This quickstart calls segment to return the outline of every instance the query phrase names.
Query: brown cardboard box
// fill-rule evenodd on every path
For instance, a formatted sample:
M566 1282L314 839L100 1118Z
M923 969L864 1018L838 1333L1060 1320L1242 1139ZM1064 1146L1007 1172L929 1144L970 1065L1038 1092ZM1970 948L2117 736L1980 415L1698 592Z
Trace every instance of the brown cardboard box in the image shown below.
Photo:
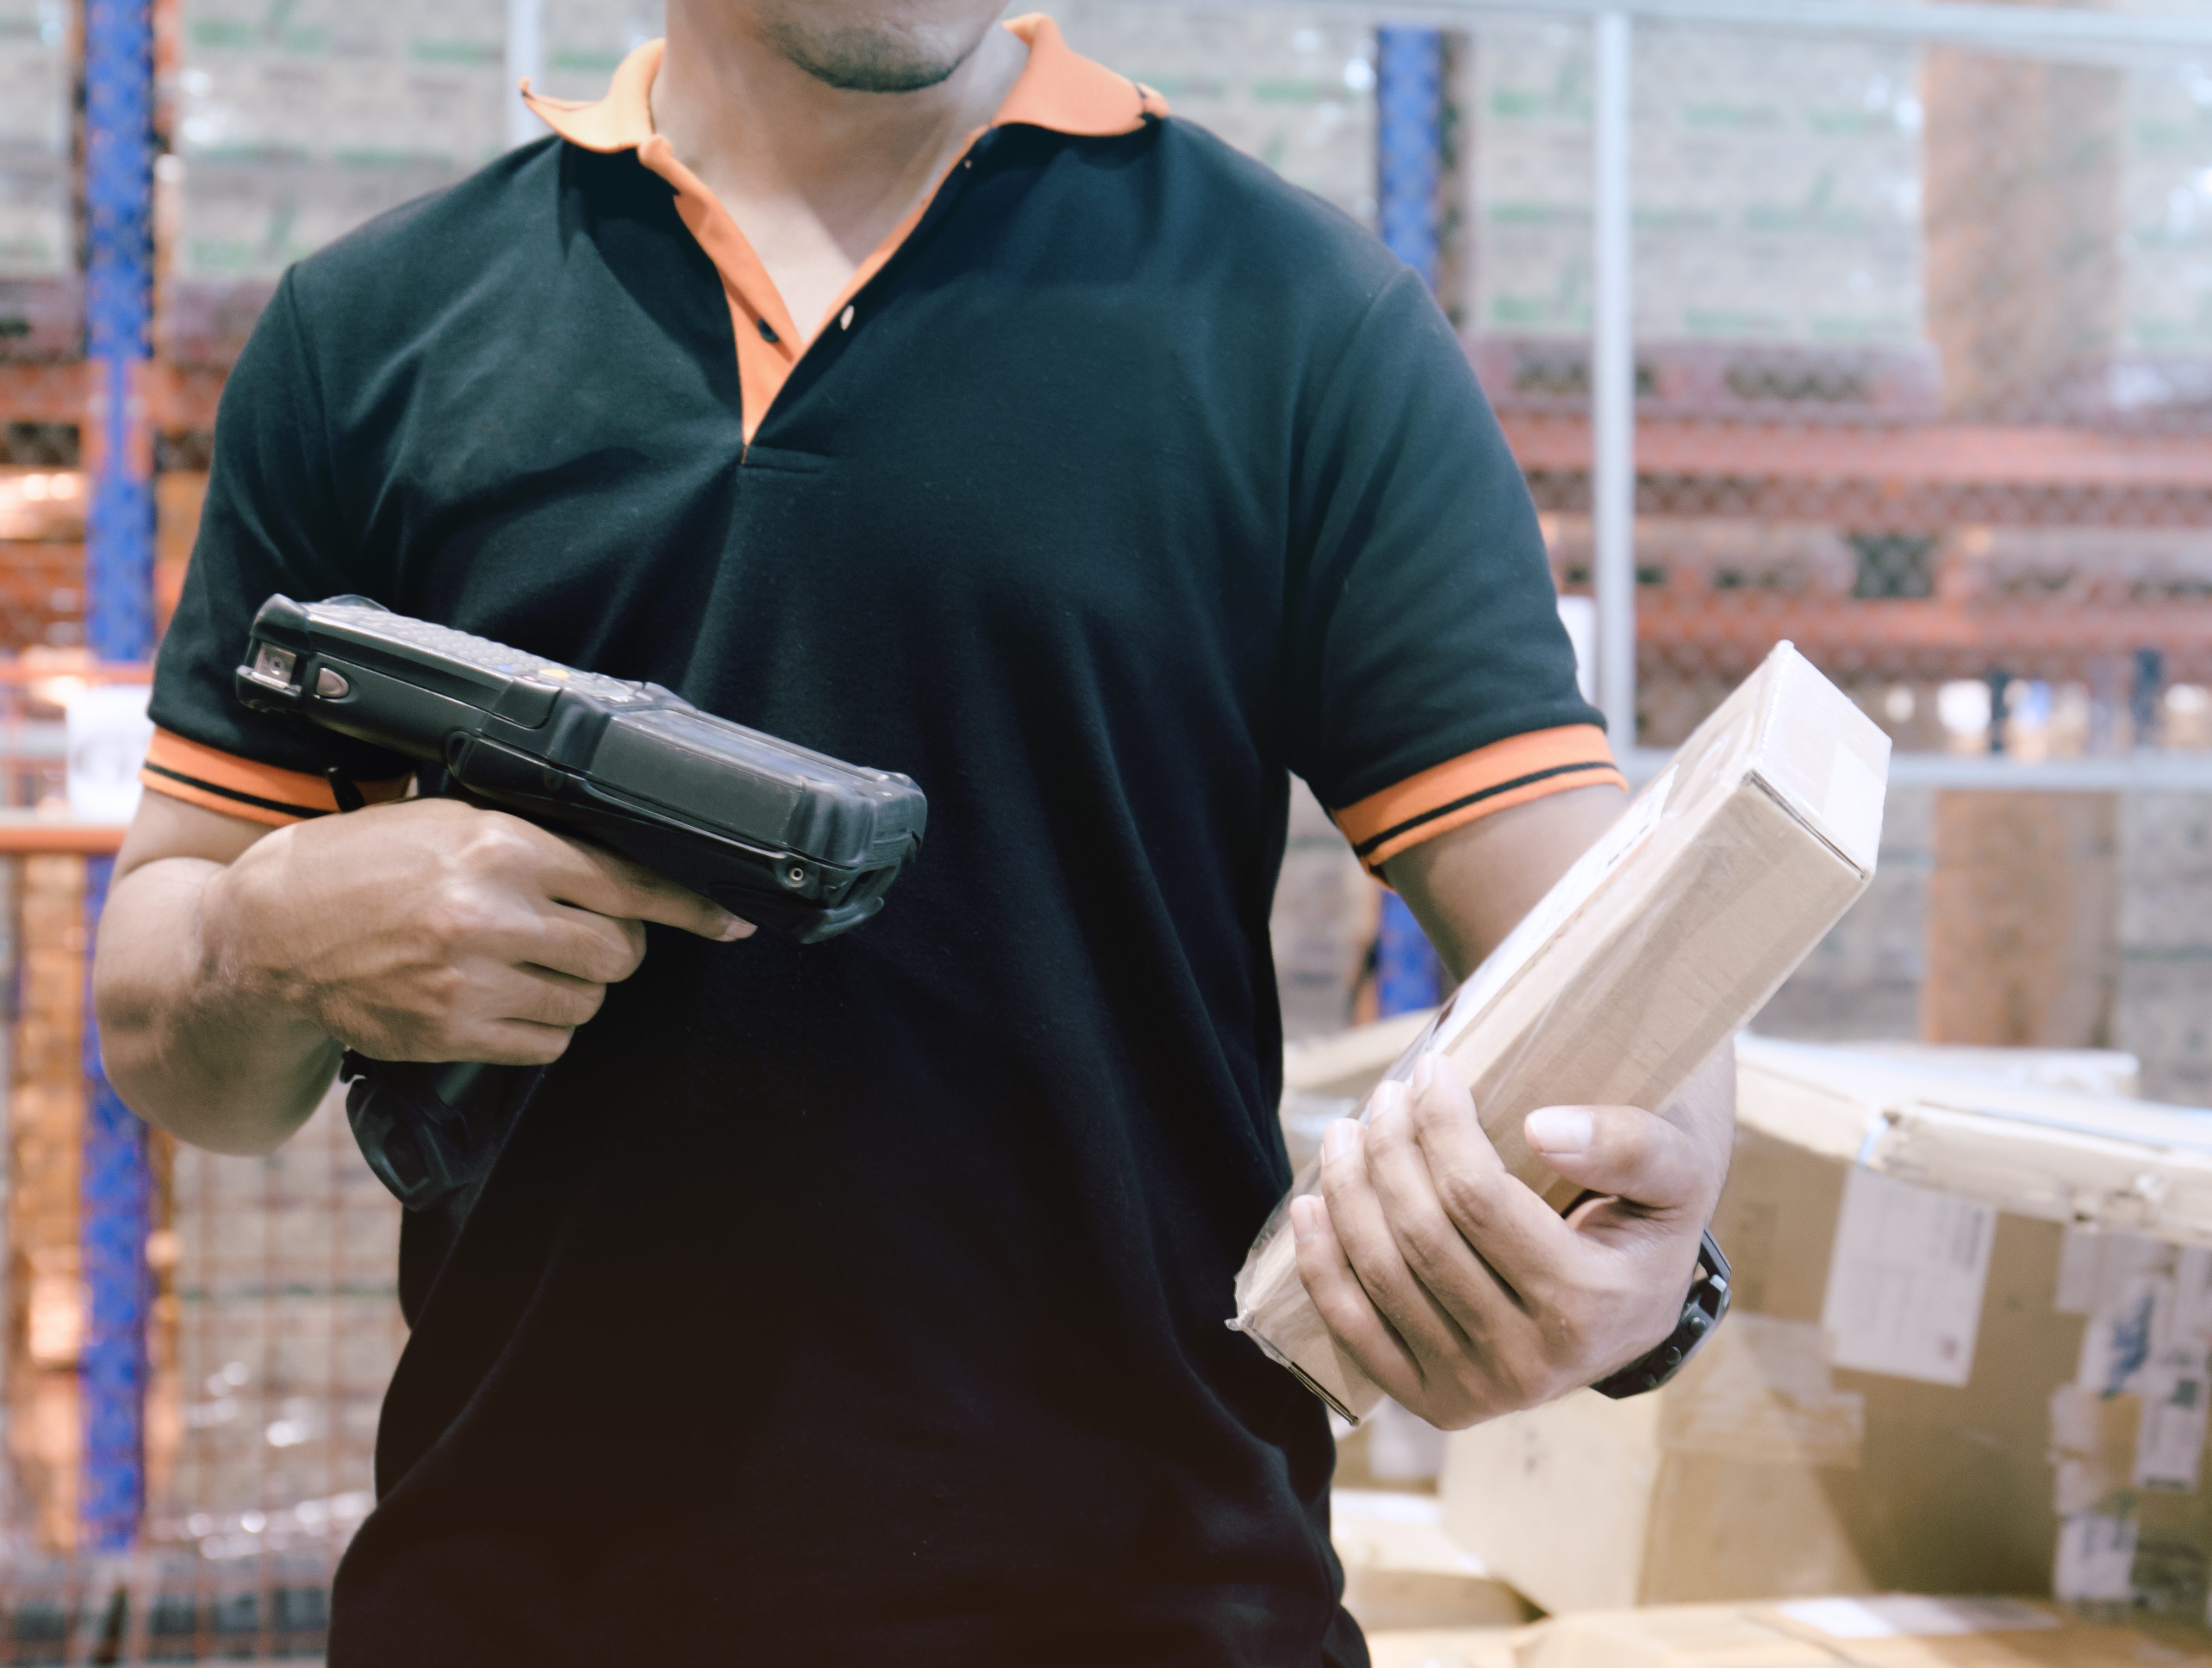
M1970 1378L1958 1387L1833 1367L1821 1321L1847 1167L1747 1130L1714 1229L1736 1264L1736 1308L1707 1348L1675 1381L1653 1395L1615 1403L1587 1392L1450 1438L1443 1484L1448 1527L1462 1544L1546 1610L1562 1612L1690 1601L1912 1587L1936 1591L2047 1592L2056 1545L2052 1468L2046 1457L2049 1394L2075 1372L2082 1322L2051 1311L2062 1231L2047 1224L1998 1217Z
M1432 1494L1339 1488L1331 1495L1332 1541L1345 1573L1344 1605L1364 1630L1425 1628L1510 1628L1531 1618L1534 1608L1451 1539L1442 1526L1439 1504Z
M1452 1438L1443 1478L1448 1527L1488 1566L1547 1610L1887 1589L2046 1593L2202 1617L2212 1558L2212 1488L2206 1488L2204 1404L2212 1385L2212 1193L2205 1186L2212 1148L2202 1113L2061 1093L1948 1068L1938 1057L1891 1058L1745 1038L1739 1045L1740 1134L1734 1167L1713 1227L1735 1263L1735 1310L1705 1355L1659 1394L1617 1404L1585 1394ZM2088 1233L2096 1222L2168 1236Z
M1860 1601L1829 1598L1779 1605L1710 1605L1632 1610L1555 1620L1528 1630L1514 1641L1514 1668L2212 1668L2212 1650L2162 1641L2135 1630L2091 1625L2045 1607L2003 1600L1948 1600L1893 1596Z
M1520 1668L1516 1647L1524 1637L1523 1629L1480 1628L1388 1630L1366 1634L1372 1668Z
M1422 1051L1443 1054L1467 1079L1487 1132L1510 1172L1557 1204L1575 1191L1534 1158L1520 1132L1527 1112L1552 1103L1657 1105L1760 1006L1863 890L1875 867L1889 743L1880 729L1786 642L1700 727L1663 772L1456 993L1393 1071L1407 1074ZM1382 1393L1334 1345L1299 1282L1285 1208L1277 1209L1237 1279L1237 1326L1351 1420L1364 1415ZM1311 1167L1293 1184L1291 1197L1317 1186Z

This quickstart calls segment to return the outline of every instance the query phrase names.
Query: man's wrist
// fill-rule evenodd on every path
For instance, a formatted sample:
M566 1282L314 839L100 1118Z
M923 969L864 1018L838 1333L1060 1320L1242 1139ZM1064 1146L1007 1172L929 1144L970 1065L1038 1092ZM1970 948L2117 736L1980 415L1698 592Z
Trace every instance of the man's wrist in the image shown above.
M1590 1386L1601 1395L1619 1400L1656 1390L1674 1377L1711 1336L1728 1312L1732 1298L1730 1270L1724 1255L1709 1230L1702 1233L1697 1266L1675 1328L1655 1348Z
M198 988L194 1006L205 1014L287 1039L310 1054L330 1044L329 1033L306 1005L304 985L269 950L281 943L287 927L282 898L273 896L271 884L290 844L290 829L278 829L228 865L219 866L201 886L193 915Z

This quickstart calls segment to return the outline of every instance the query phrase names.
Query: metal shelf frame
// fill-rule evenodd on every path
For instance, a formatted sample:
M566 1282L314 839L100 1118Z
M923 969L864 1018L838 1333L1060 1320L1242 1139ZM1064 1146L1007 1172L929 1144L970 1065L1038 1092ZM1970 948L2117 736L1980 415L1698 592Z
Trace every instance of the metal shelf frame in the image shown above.
M1761 467L1788 479L1906 480L2039 490L2070 481L2088 488L2212 493L2212 450L2201 442L2060 431L1869 430L1768 437L1778 455L1759 461L1725 426L1638 423L1634 410L1630 124L1631 76L1637 25L1705 24L1780 33L1894 40L2075 62L2134 64L2212 52L2212 17L1876 0L1352 0L1341 9L1382 22L1382 217L1394 248L1434 278L1440 30L1495 12L1586 19L1595 33L1595 282L1591 417L1585 423L1509 418L1516 447L1528 467L1587 470L1595 525L1600 703L1618 734L1633 735L1638 628L1634 522L1638 465L1658 472L1742 474ZM144 660L153 638L151 437L157 429L210 429L222 374L179 372L151 359L153 50L150 0L84 0L87 196L91 220L87 359L79 365L0 368L0 420L76 423L94 490L87 549L87 638L103 660ZM88 1292L82 1528L88 1550L128 1547L143 1515L148 1181L143 1130L107 1087L88 1023L83 1245ZM2212 764L2157 754L2033 766L2001 759L1899 755L1894 779L1931 785L2212 788ZM538 0L511 0L509 60L519 73L531 73L542 50ZM77 837L88 854L88 925L94 928L112 872L105 835ZM1196 0L1250 9L1304 0ZM1651 756L1629 748L1632 775L1644 772Z
M154 29L151 0L84 0L85 193L89 221L84 428L98 436L88 463L93 484L86 538L86 636L102 661L143 662L153 651L155 521L152 435L145 395L153 313ZM91 997L88 953L82 1057L86 1084L79 1227L86 1318L80 1367L82 1440L78 1513L80 1551L125 1552L137 1543L145 1508L144 1421L153 1286L146 1257L152 1190L146 1126L124 1105L106 1078ZM88 853L84 904L88 947L113 879L113 855Z

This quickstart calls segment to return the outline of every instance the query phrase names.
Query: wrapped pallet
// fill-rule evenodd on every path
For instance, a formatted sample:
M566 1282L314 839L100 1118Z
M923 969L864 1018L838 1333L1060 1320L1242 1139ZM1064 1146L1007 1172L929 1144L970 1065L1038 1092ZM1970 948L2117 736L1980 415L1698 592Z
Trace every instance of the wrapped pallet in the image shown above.
M281 1555L336 1556L373 1504L374 1447L380 1405L405 1337L395 1288L400 1208L359 1157L337 1090L276 1153L254 1159L179 1149L173 1180L181 1441L170 1490L152 1504L151 1541L193 1549L216 1567Z
M82 286L76 270L71 164L75 91L69 8L57 0L0 0L0 359L46 360L74 356L79 350L82 325Z
M1755 1013L1866 886L1875 865L1888 747L1886 736L1786 642L1693 734L1668 767L1468 978L1391 1070L1403 1081L1423 1053L1442 1055L1464 1079L1507 1171L1554 1205L1566 1207L1577 1192L1536 1159L1521 1131L1525 1114L1548 1104L1662 1105L1701 1062ZM1350 1420L1364 1416L1382 1392L1335 1344L1305 1294L1296 1264L1287 1200L1318 1190L1318 1167L1309 1166L1264 1227L1236 1282L1237 1326Z

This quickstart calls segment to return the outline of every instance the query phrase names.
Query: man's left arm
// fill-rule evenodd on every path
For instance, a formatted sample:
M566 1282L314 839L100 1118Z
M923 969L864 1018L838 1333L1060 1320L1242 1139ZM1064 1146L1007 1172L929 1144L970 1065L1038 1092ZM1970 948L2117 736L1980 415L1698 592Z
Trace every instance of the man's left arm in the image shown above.
M1555 1172L1591 1195L1563 1218L1504 1169L1456 1074L1425 1060L1410 1085L1384 1084L1376 1092L1366 1125L1340 1120L1324 1136L1321 1195L1292 1204L1300 1275L1336 1339L1392 1397L1442 1428L1460 1428L1595 1382L1657 1346L1674 1328L1727 1169L1735 1121L1733 1050L1723 1047L1665 1107L1556 1106L1530 1113L1524 1127L1531 1147ZM1465 977L1617 817L1626 802L1618 788L1595 786L1560 792L1482 817L1402 851L1382 866L1457 980Z

